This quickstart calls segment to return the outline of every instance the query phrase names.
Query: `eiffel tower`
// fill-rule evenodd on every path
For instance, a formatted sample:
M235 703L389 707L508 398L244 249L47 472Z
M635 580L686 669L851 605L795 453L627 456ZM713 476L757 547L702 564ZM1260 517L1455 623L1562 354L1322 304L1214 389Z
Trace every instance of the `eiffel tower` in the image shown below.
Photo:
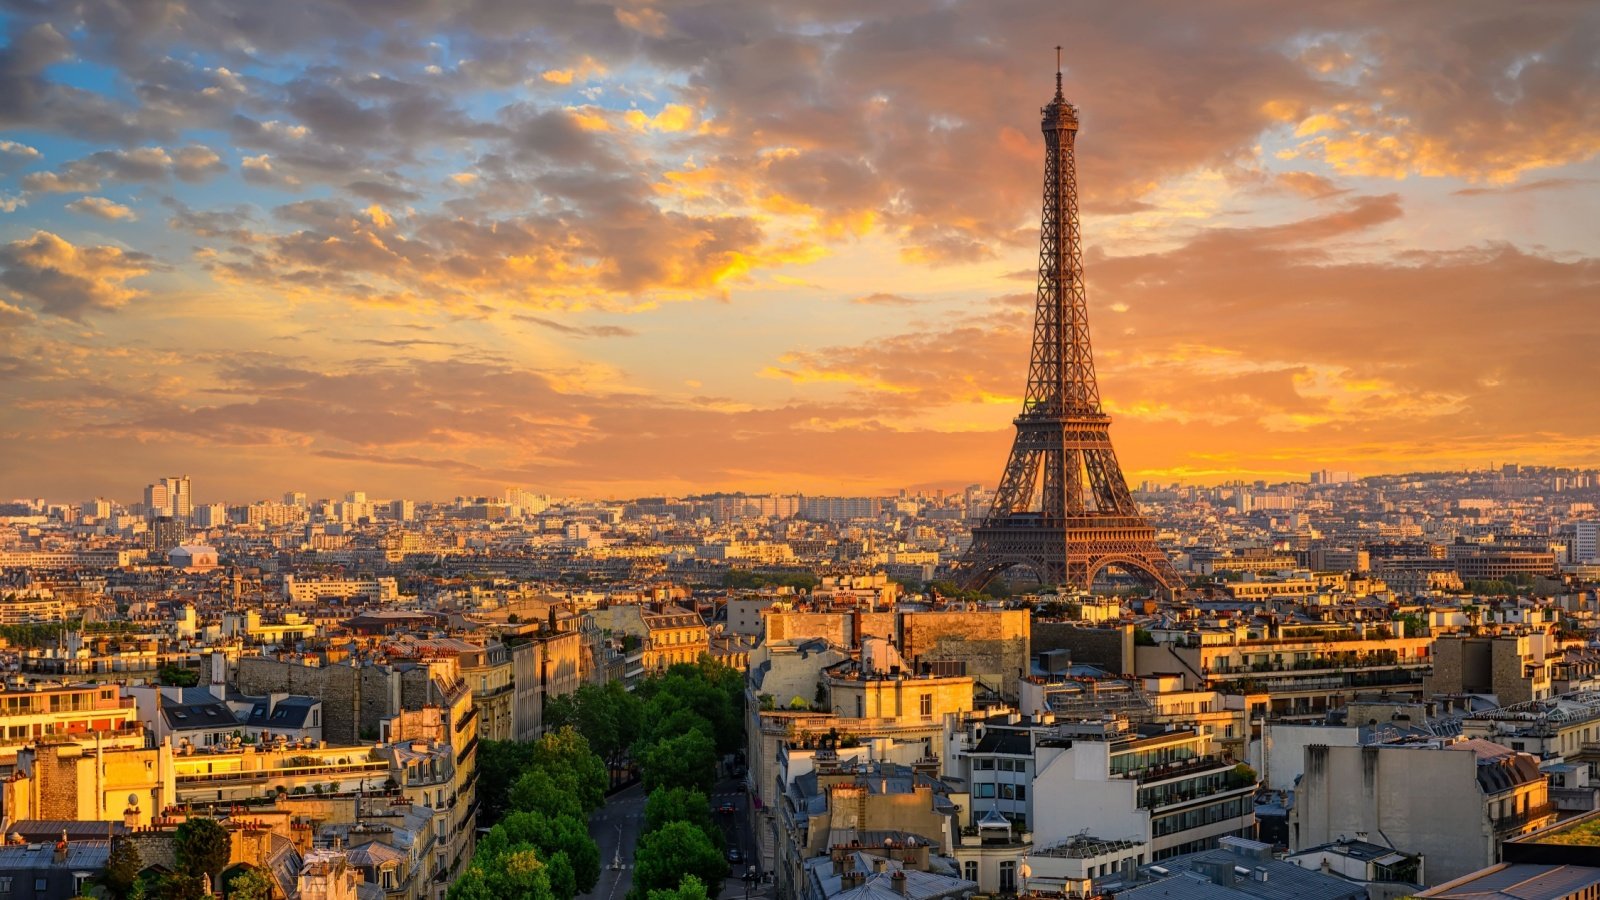
M972 543L960 563L962 585L975 590L1011 566L1032 570L1043 584L1089 589L1096 575L1107 566L1118 566L1151 587L1172 592L1184 583L1166 555L1155 543L1155 533L1134 504L1109 437L1110 418L1102 409L1093 363L1081 259L1074 152L1078 110L1063 97L1059 46L1056 94L1041 113L1046 152L1038 286L1027 390L1022 412L1014 421L1018 433L989 513L973 530Z

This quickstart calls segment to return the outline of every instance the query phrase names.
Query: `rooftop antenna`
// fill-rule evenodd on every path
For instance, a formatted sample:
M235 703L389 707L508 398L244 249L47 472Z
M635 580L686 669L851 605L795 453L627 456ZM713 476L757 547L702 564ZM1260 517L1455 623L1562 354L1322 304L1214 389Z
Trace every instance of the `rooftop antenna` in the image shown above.
M1055 46L1057 61L1056 86L1057 90L1056 92L1058 97L1062 96L1062 45Z

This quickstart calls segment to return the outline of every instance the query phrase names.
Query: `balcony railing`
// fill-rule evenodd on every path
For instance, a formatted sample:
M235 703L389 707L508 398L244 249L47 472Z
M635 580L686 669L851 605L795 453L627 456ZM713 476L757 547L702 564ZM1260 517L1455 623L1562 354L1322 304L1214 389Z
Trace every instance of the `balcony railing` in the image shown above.
M1123 773L1120 777L1126 779L1131 778L1136 780L1141 784L1195 774L1212 769L1220 769L1232 767L1215 756L1206 755L1158 765Z
M323 776L357 774L387 774L389 770L388 762L370 762L366 763L310 767L288 767L272 769L221 772L179 773L175 776L178 782L236 782L261 781L302 776Z
M1494 820L1493 824L1496 832L1503 832L1522 828L1532 823L1556 814L1558 809L1552 803L1545 803L1521 812Z

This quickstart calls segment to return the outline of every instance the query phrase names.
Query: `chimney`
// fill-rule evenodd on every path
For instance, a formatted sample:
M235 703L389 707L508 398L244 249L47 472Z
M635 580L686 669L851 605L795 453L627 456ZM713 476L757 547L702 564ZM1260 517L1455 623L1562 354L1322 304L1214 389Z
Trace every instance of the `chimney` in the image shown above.
M891 877L891 883L896 893L903 896L907 893L907 879L903 871L896 870Z
M53 860L55 864L64 864L67 859L68 843L66 839L66 832L63 830L63 837L55 844Z

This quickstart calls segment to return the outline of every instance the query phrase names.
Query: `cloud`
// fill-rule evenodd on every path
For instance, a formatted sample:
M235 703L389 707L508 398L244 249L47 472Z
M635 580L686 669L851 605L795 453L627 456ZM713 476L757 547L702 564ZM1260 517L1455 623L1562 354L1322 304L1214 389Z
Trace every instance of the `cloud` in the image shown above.
M88 196L69 203L65 206L69 210L111 221L135 221L138 217L131 208L105 198Z
M84 192L96 190L103 181L138 182L159 182L171 177L190 183L198 183L228 169L217 154L208 147L191 144L171 151L158 146L102 151L66 163L53 172L37 172L24 177L22 184L28 190L42 192Z
M338 478L381 469L398 484L541 477L574 487L804 479L833 491L838 458L862 459L850 484L888 484L997 471L1023 376L1031 295L988 296L1034 282L1043 144L1034 113L1053 88L1050 51L1030 51L1063 20L1045 1L845 4L832 1L597 4L307 1L246 15L224 3L170 3L136 16L122 0L11 3L0 68L0 165L14 182L0 203L20 239L6 245L0 295L14 334L79 336L15 349L31 378L5 413L8 430L68 435L17 450L23 466L54 472L68 442L127 435L128 464L155 469L191 451L162 437L159 423L197 410L247 471L294 473L308 446ZM1067 37L1066 93L1081 109L1075 155L1097 349L1122 443L1152 470L1280 469L1318 452L1437 459L1447 452L1390 425L1399 417L1473 448L1531 446L1537 422L1563 422L1546 455L1574 452L1593 404L1570 388L1589 374L1579 335L1597 250L1581 226L1599 148L1593 13L1581 5L1430 4L1273 6L1222 0L1199 12L1128 0L1086 6ZM509 405L472 394L472 377L531 393L549 417L579 420L578 435L528 430L535 455L455 417L458 406L496 417ZM119 184L154 185L167 209L107 248L90 218L51 224L53 192L87 213ZM161 368L146 362L163 339L194 349L223 334L242 346L302 346L319 365L283 358L248 377L219 363ZM420 320L434 337L509 359L551 348L567 369L432 369L407 355L441 356L458 348L403 342ZM171 246L189 254L160 305L193 313L172 332L145 319L137 292ZM280 414L295 403L359 420L358 392L371 391L376 440ZM702 433L738 436L717 449L640 455L638 434L695 447ZM736 335L666 372L681 334ZM152 400L112 389L164 368L196 382L163 381ZM120 328L100 333L59 324L121 306ZM839 297L824 321L803 281ZM315 335L279 328L293 318L319 322ZM627 349L629 373L599 365ZM625 310L629 326L585 324ZM93 383L69 380L85 365L101 366ZM719 397L680 398L688 381ZM426 401L415 413L399 400L415 389ZM263 381L269 368L304 389Z
M1097 259L1090 272L1091 317L1102 395L1133 458L1194 466L1197 454L1226 449L1240 469L1268 471L1272 454L1339 460L1355 441L1406 443L1422 424L1441 446L1427 451L1429 460L1448 458L1451 441L1471 441L1507 422L1600 421L1600 398L1567 391L1577 365L1580 379L1600 376L1572 322L1583 320L1600 284L1600 259L1563 260L1492 244L1446 253L1404 253L1381 259L1339 258L1320 248L1332 239L1356 237L1395 221L1400 211L1392 197L1365 197L1336 212L1278 226L1211 230L1168 252ZM838 393L858 408L885 411L898 421L977 429L1000 427L1014 413L1027 364L1032 312L1000 307L977 318L966 312L939 324L865 342L791 351L763 373L805 390ZM1503 330L1506 310L1532 302L1536 310L1509 340ZM1121 306L1127 330L1110 328L1104 310ZM1524 424L1523 453L1541 452ZM1562 367L1538 364L1545 355L1567 361ZM1228 322L1221 330L1196 324Z
M28 238L10 242L0 247L0 283L13 301L30 305L45 313L65 319L81 321L86 313L114 311L143 295L142 291L127 286L125 282L151 272L155 265L148 255L111 246L79 247L50 232L38 231Z
M25 325L31 324L38 319L32 311L0 301L0 331L12 330Z
M856 297L850 302L860 305L905 306L911 306L916 305L918 301L896 294L880 292Z
M32 162L42 158L42 153L32 146L9 140L0 139L0 171L11 171L18 167Z
M554 84L565 86L589 81L606 74L607 68L589 56L584 56L577 64L571 67L560 69L551 69L543 71L540 76L544 81Z
M1464 188L1451 192L1456 196L1473 196L1518 194L1554 190L1564 190L1597 183L1600 179L1588 178L1550 178L1536 180L1507 186L1486 188Z
M546 318L521 314L513 314L512 319L529 323L564 334L579 337L633 337L639 333L635 330L621 326L610 325L594 326L578 326L560 322Z
M1276 177L1276 183L1299 195L1312 199L1322 199L1348 193L1350 189L1340 187L1333 181L1323 176L1308 172L1294 171L1279 173Z

